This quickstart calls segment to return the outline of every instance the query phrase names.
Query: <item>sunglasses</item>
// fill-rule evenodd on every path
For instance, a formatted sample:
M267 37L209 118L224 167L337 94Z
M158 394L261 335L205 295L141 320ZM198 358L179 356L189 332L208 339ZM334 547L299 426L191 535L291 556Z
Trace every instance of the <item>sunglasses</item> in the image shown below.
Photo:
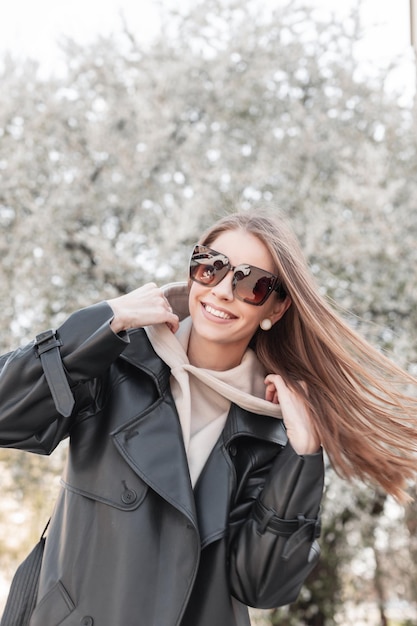
M197 244L194 248L190 261L189 275L190 279L202 285L211 287L220 283L230 271L233 271L232 289L236 298L249 304L260 306L266 301L273 291L277 292L281 298L286 296L285 292L277 276L267 271L248 264L241 264L235 267L231 265L227 256L204 245Z

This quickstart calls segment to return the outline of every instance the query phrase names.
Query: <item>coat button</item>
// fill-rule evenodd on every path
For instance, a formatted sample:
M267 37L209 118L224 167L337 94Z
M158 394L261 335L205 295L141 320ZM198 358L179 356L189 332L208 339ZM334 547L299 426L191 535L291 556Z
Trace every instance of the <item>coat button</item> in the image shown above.
M126 488L123 492L121 496L121 499L124 504L128 505L132 504L136 501L137 497L137 496L136 492L132 489Z
M230 455L232 456L236 456L237 452L237 448L235 444L231 444L229 448Z
M93 618L90 616L84 616L80 621L80 626L93 626L94 622Z

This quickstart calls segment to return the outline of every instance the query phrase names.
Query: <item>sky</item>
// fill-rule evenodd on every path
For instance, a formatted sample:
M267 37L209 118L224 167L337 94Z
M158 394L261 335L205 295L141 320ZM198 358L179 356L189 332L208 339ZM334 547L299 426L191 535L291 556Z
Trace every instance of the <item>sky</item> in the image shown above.
M2 1L0 9L0 57L7 49L17 58L31 57L38 60L44 73L59 71L63 58L59 48L59 42L64 35L80 43L88 43L100 35L106 35L121 29L121 11L138 40L149 39L158 29L158 5L177 7L186 4L187 0L13 0L9 2ZM394 56L400 59L400 71L389 79L397 91L404 89L405 95L414 92L415 84L414 54L410 45L409 22L409 0L306 0L311 4L328 11L332 11L342 19L346 16L353 2L360 2L362 18L366 28L366 36L358 52L364 65L387 64ZM282 0L269 0L272 6ZM258 0L263 4L265 0Z

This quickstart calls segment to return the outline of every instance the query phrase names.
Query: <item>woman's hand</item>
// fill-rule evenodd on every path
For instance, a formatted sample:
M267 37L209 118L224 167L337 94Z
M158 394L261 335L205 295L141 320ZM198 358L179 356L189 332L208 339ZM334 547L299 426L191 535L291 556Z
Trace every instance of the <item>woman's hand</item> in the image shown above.
M115 334L125 330L156 324L166 323L172 332L177 332L179 325L179 319L177 315L173 313L168 301L163 294L162 290L153 283L148 283L133 291L121 296L107 301L114 313L114 317L110 325Z
M320 445L320 440L306 405L302 397L288 387L281 376L272 374L265 377L266 391L265 396L266 400L280 405L281 410L289 441L296 453L300 455L311 454L318 452Z

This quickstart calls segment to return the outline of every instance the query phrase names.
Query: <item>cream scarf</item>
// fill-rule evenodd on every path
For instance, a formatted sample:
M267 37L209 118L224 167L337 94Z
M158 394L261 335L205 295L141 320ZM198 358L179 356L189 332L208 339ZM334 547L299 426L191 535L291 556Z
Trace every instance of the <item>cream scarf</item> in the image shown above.
M191 318L187 317L180 323L180 327L175 336L164 323L146 327L145 330L156 353L171 369L171 389L179 416L189 468L192 485L194 486L211 452L223 429L232 402L252 412L277 418L282 418L279 406L264 400L265 386L263 382L265 373L255 354L251 349L247 350L240 364L236 367L226 371L217 371L195 367L189 363L187 355L188 343L192 325Z

